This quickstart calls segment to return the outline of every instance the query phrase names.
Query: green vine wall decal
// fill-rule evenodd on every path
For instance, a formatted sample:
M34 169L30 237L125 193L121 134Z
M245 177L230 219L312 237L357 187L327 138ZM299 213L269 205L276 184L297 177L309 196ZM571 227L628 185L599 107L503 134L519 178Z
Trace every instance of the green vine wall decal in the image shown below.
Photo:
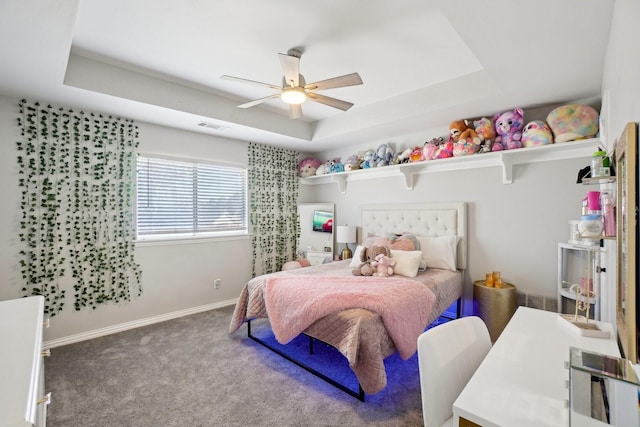
M252 235L252 276L278 271L285 262L295 259L297 244L299 237L299 230L297 206L299 183L297 171L299 152L254 143L250 143L248 151L248 179L249 201L249 217Z
M22 246L19 253L24 295L43 295L45 299L45 313L52 316L61 311L65 303L67 290L72 286L74 293L74 306L76 310L110 301L117 302L130 300L132 295L141 293L141 271L134 258L135 227L133 221L133 209L136 153L138 144L138 130L133 121L41 105L23 100L19 104L18 124L21 132L21 140L17 142L18 156L21 219L19 236Z

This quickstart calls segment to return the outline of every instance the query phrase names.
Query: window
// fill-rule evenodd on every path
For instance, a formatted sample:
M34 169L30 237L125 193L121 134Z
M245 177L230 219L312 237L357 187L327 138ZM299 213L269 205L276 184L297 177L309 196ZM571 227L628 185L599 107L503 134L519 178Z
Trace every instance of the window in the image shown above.
M137 234L139 239L158 237L184 237L243 234L247 234L247 176L246 169L212 164L144 157L139 157L137 163Z

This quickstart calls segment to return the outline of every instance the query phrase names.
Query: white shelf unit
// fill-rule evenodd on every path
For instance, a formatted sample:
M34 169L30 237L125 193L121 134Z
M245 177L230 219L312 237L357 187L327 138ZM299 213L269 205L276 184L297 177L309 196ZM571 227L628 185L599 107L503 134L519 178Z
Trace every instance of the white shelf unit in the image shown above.
M514 165L587 157L590 157L601 142L599 138L567 142L496 152L410 163L322 175L300 178L300 183L304 185L316 185L336 182L341 193L346 193L347 182L382 177L398 176L403 178L408 190L413 190L418 175L422 174L488 167L502 167L502 184L511 184L513 180L513 169Z
M573 284L579 285L593 290L595 296L589 298L589 319L600 320L601 302L601 275L604 270L601 266L604 251L601 247L564 243L558 243L558 278L557 282L558 308L558 313L575 314L576 294L569 290ZM580 296L581 300L586 302L586 296ZM583 311L578 315L586 315Z

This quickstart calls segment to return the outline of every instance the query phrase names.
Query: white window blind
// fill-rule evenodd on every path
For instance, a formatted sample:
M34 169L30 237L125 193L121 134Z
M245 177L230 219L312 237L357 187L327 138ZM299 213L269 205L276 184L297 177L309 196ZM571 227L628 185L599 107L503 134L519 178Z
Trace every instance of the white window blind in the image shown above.
M138 157L137 168L137 236L184 235L195 236L207 233L228 233L247 232L247 174L245 169L202 163L194 163L156 158Z

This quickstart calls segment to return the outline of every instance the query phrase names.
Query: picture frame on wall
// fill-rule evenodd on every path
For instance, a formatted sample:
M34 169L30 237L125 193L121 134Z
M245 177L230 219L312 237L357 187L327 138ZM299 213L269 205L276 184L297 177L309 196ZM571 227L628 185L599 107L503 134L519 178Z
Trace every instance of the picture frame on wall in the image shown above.
M617 223L617 265L616 322L619 340L623 356L634 363L638 363L638 320L637 315L639 293L637 288L638 278L638 270L636 264L636 259L638 252L637 224L638 214L638 198L637 191L638 169L638 123L632 122L626 125L615 146L615 152L617 183L617 203L616 207Z

